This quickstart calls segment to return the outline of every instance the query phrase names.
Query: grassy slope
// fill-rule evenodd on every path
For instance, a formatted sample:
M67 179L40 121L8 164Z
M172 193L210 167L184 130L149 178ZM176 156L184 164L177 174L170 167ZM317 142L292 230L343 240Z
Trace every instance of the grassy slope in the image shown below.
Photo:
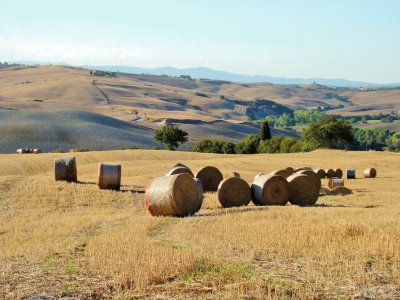
M92 298L133 296L152 299L156 297L180 299L253 297L264 298L270 295L278 299L309 299L345 299L360 292L378 299L395 299L400 297L400 257L399 252L400 240L398 171L400 167L399 154L375 152L318 151L310 153L266 155L217 155L182 152L128 150L120 151L77 153L79 185L53 181L53 158L66 156L59 154L25 155L0 155L0 298L30 296L85 295ZM346 185L354 191L350 196L321 196L316 207L304 208L289 205L285 207L250 207L224 210L220 208L215 194L208 193L199 215L187 218L153 218L147 213L142 192L150 178L164 174L178 161L189 165L195 171L204 165L215 165L224 172L239 171L244 179L250 183L255 174L289 166L339 167L344 168L355 167L360 176L363 168L373 166L378 169L378 178L346 180ZM97 167L100 161L116 161L122 164L122 192L100 191L95 186Z

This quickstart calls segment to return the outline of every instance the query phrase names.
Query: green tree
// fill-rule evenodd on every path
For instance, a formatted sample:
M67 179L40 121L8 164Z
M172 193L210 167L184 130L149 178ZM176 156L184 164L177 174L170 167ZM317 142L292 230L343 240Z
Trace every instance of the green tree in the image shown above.
M260 139L259 135L253 134L248 136L247 136L240 142L236 145L236 153L241 154L253 154L257 153L259 144L260 143Z
M298 145L297 147L298 142L299 141L294 138L290 137L286 137L282 139L280 145L280 153L284 153L299 152Z
M218 140L213 140L205 139L200 141L195 144L192 150L193 152L214 153L235 154L236 152L235 148L236 146L234 143L226 141Z
M261 141L267 140L271 139L271 131L267 120L261 122L260 133L260 137Z
M312 145L316 148L336 148L338 142L344 143L342 142L354 143L354 138L352 128L352 126L349 121L342 119L337 119L331 116L326 116L310 124L308 128L304 129L303 134L303 138L306 144Z
M178 143L184 144L183 143L187 142L188 138L188 134L187 132L182 130L176 126L174 125L167 125L162 128L163 129L157 130L155 132L154 139L164 144L170 150L175 150L179 145Z
M283 140L283 136L274 136L269 140L261 141L258 148L258 152L261 153L278 153L280 152L281 142Z

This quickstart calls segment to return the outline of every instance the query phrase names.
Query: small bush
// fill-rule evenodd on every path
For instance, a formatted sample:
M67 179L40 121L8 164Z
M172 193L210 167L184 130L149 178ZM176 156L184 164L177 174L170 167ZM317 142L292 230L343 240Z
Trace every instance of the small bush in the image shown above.
M60 148L56 148L58 149L54 149L49 152L51 153L65 153L64 149Z
M195 144L192 150L194 152L210 153L229 154L236 154L235 149L236 145L234 143L220 140L214 140L204 139L206 140L202 140Z

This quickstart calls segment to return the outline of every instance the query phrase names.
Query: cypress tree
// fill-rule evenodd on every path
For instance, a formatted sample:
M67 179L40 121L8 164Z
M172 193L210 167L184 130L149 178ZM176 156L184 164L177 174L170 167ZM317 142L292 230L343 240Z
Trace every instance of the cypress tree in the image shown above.
M261 122L260 135L260 139L263 140L267 140L271 139L271 131L269 125L267 121L263 121Z

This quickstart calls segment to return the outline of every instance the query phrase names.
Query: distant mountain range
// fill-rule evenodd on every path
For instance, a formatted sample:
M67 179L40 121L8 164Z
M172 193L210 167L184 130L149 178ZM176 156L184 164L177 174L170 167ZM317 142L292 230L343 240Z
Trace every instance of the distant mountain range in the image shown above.
M385 87L387 88L400 86L400 83L379 84L360 81L354 81L343 79L310 78L292 78L278 77L259 75L245 75L223 71L219 71L203 67L181 69L173 67L150 68L146 68L118 65L104 65L100 66L88 65L81 65L83 68L117 72L117 71L126 73L141 74L164 75L173 76L188 75L195 79L203 78L245 83L258 83L256 82L279 84L310 84L315 83L328 86L345 87ZM50 62L20 61L16 63L29 64L50 64ZM69 65L64 63L52 63L56 64Z
M310 84L315 83L328 86L347 87L389 87L400 86L400 83L380 84L358 81L354 81L343 79L308 78L307 79L301 78L290 78L256 75L245 75L227 72L225 71L219 71L204 67L180 69L173 67L151 68L145 68L125 66L96 66L84 65L83 68L112 71L116 72L116 71L128 73L143 74L164 75L173 76L188 75L194 78L203 78L245 83L253 83L258 82L278 84Z

